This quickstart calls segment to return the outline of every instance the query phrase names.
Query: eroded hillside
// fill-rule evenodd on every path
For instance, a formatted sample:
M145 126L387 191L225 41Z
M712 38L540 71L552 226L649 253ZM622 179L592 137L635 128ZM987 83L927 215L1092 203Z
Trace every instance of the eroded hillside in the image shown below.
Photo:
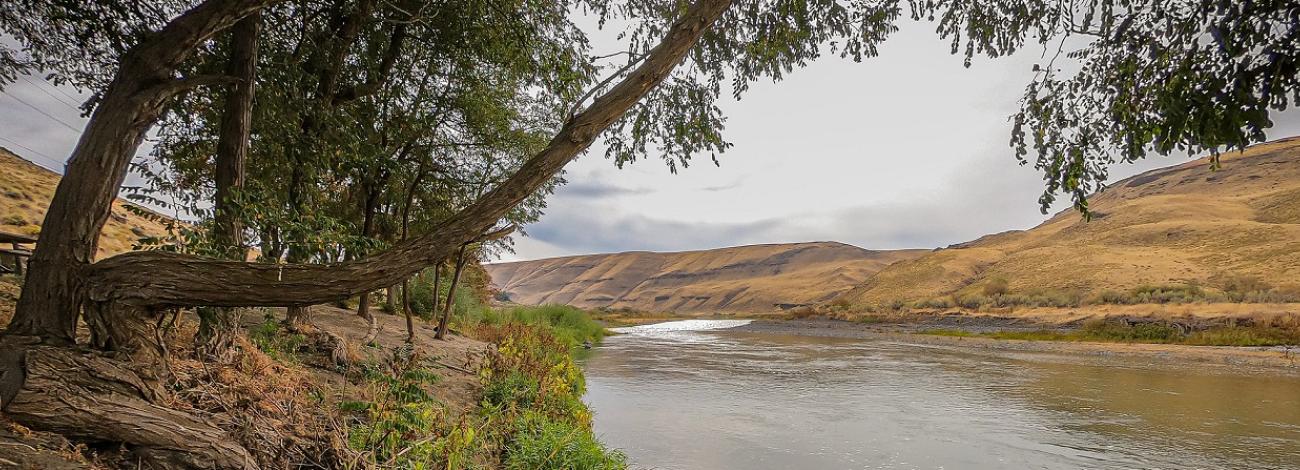
M835 302L867 307L984 295L990 291L1089 299L1113 294L1126 295L1146 286L1212 293L1247 290L1276 298L1296 297L1300 290L1300 139L1288 139L1250 147L1246 152L1223 155L1221 170L1212 171L1206 159L1144 173L1115 183L1089 201L1095 217L1087 222L1074 210L1066 210L1033 229L992 235L889 266Z
M920 256L925 250L873 251L834 242L744 246L711 250L670 253L640 252L578 256L486 265L494 286L507 294L512 301L524 304L566 304L584 308L623 308L642 311L688 313L728 312L753 313L774 311L794 306L824 302L857 284L891 263Z

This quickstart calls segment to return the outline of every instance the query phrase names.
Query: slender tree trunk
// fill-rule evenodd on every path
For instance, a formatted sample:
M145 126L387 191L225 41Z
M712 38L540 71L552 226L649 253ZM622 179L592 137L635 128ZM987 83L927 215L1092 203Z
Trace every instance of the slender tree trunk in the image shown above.
M447 299L441 318L438 325L435 337L437 339L444 339L449 326L449 320L451 312L454 306L455 294L462 270L465 264L467 244L462 244L456 257L456 263L450 283Z
M401 302L406 323L407 333L407 343L413 343L415 337L413 319L413 309L411 304L409 292L411 283L409 279L404 282L401 291Z
M215 161L215 215L213 236L225 257L242 261L247 257L243 243L243 228L234 199L235 193L243 188L245 176L245 164L250 142L253 103L255 94L257 50L261 16L259 11L238 21L231 30L230 55L226 71L228 75L239 78L239 82L231 86L226 98L226 108L223 114ZM240 313L237 308L219 307L205 307L197 310L200 320L196 341L196 350L201 356L221 360L226 359L233 347L235 335L238 330Z
M440 305L441 283L441 270L445 260L437 260L433 265L434 274L432 280L432 304L432 310L430 313L431 317L437 314L437 310Z
M400 285L386 287L386 292L385 309L389 312L393 314L397 313L398 290L400 289Z

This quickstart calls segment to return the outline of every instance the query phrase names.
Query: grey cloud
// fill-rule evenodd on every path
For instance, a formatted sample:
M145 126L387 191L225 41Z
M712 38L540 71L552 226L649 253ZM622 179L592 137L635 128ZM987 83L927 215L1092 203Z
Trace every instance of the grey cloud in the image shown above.
M658 251L675 251L730 246L739 243L753 243L764 235L778 230L781 222L775 219L733 224L715 223L693 223L649 218L641 215L612 212L598 206L585 204L563 204L554 206L540 222L527 227L531 238L555 247L568 254L576 254L643 250Z
M646 188L626 188L598 181L583 180L585 181L570 182L561 187L557 192L557 197L563 197L583 199L596 199L616 196L646 194L653 192L653 190Z

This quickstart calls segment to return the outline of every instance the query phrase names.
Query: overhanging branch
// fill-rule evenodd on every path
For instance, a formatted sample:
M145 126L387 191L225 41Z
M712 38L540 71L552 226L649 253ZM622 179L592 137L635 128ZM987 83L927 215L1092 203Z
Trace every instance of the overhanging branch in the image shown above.
M586 108L569 119L544 150L530 158L521 168L493 190L428 233L403 242L367 258L343 263L318 265L300 264L273 265L200 258L191 255L153 251L133 252L111 257L92 265L87 280L87 295L92 302L113 302L152 307L202 306L278 306L315 304L341 300L362 292L393 285L451 254L461 245L479 238L513 208L548 181L651 90L662 82L710 27L728 9L732 0L698 0L669 28L665 37L629 75Z

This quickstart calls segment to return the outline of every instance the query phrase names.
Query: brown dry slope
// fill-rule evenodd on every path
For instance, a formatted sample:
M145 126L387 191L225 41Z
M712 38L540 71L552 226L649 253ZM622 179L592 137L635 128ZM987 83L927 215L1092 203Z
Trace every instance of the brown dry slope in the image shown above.
M38 236L46 210L60 179L60 175L32 163L0 146L0 231ZM98 258L131 250L136 241L142 236L160 236L166 233L164 225L129 212L126 208L127 201L118 200L113 204L112 212L99 241Z
M635 252L578 256L485 265L495 287L508 294L511 300L523 304L566 304L583 308L622 308L652 312L697 313L725 312L736 313L763 313L793 306L823 302L850 288L891 263L919 256L926 250L873 251L835 242L804 243L746 246L676 253Z
M1084 221L1078 213L1068 209L1033 229L996 234L890 266L842 296L837 301L866 307L963 295L977 295L996 279L1006 280L1011 293L1042 291L1068 292L1081 297L1094 296L1107 290L1125 292L1142 285L1197 285L1209 292L1225 289L1232 280L1253 279L1262 288L1286 297L1300 293L1300 139L1294 138L1252 146L1243 153L1224 154L1222 170L1212 171L1206 159L1144 173L1115 183L1089 201L1096 215L1092 221Z

